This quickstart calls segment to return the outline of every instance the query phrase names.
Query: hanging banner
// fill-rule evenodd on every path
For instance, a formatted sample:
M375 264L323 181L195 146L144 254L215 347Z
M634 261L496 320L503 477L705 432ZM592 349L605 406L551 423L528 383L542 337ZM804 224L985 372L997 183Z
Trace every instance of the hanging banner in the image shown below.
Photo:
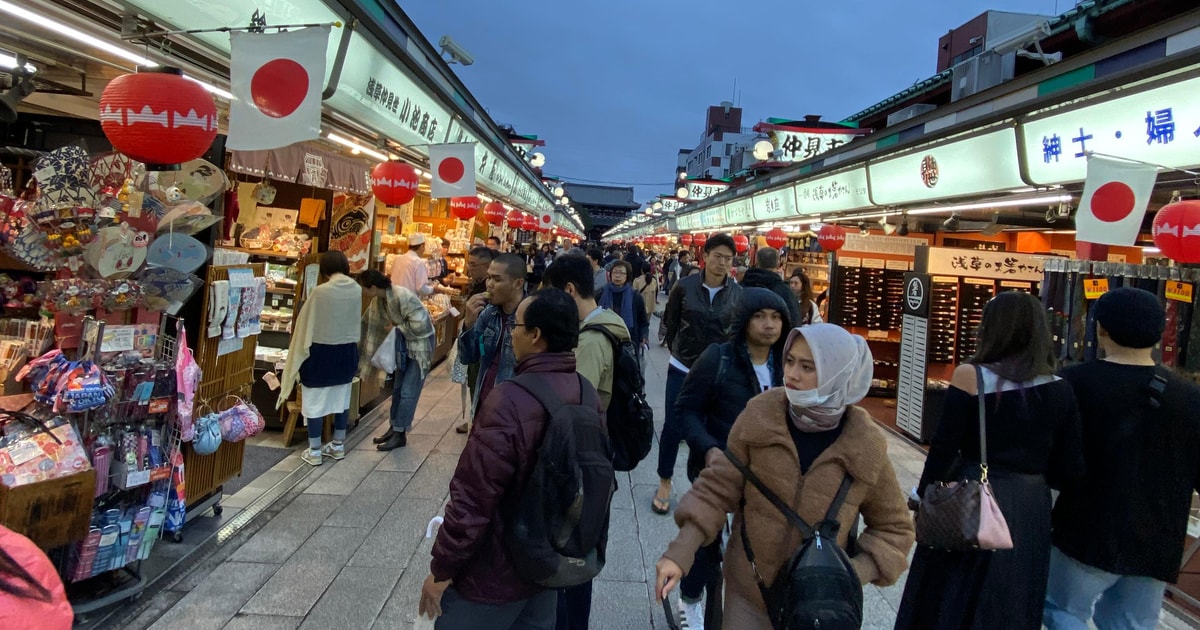
M1008 252L990 252L939 247L918 247L915 252L919 262L922 255L927 255L925 272L934 275L968 276L981 278L1040 282L1044 280L1043 267L1044 259L1032 255Z
M810 159L844 145L858 137L870 133L870 129L859 130L848 128L813 128L794 125L760 123L752 128L756 132L766 134L774 152L767 162L798 162Z
M729 184L724 182L701 180L689 180L685 183L688 190L687 202L693 202L700 201L708 198L720 193L729 188Z
M799 214L804 215L822 214L867 208L872 206L868 191L867 171L865 167L858 167L849 170L800 182L794 186L795 201Z
M1027 187L1020 175L1017 153L1015 128L1003 128L995 131L917 148L900 156L871 162L867 165L871 199L875 205L895 205L923 201L935 201L954 197L978 195Z
M797 215L795 197L792 188L782 188L756 195L752 198L753 212L753 218L760 221L767 220L779 220L793 217Z
M329 249L343 252L349 261L351 273L357 273L367 269L371 239L373 231L375 201L373 195L354 195L338 193L333 196L333 208L330 228Z

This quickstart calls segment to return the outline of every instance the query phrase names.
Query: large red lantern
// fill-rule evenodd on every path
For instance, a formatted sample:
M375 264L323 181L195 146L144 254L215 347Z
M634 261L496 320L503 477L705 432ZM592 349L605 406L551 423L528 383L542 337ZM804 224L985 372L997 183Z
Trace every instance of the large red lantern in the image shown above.
M524 222L525 215L516 209L512 209L506 216L506 222L509 228L521 229Z
M818 242L823 250L831 252L835 252L845 244L846 234L846 230L840 226L835 224L827 224L821 228L818 234Z
M485 220L492 225L499 225L504 221L505 217L504 207L500 202L492 201L485 205L483 213Z
M787 234L783 229L776 227L768 232L765 239L768 246L777 249L782 248L787 242Z
M707 239L707 234L703 233L698 233L693 236L692 242L693 246L698 247L702 247L705 243Z
M401 206L411 201L415 196L419 182L419 178L414 168L406 163L394 161L380 163L371 170L371 189L377 199L388 206Z
M478 212L480 201L478 197L473 196L451 198L449 202L449 207L451 215L460 220L469 220L475 217Z
M737 253L743 253L749 249L749 242L747 236L740 234L736 234L733 238L734 243Z
M1155 244L1165 256L1179 263L1200 263L1200 200L1186 200L1168 204L1160 209L1156 215L1153 224L1153 238Z
M144 163L151 169L182 163L198 158L208 151L218 131L217 111L213 99L198 83L184 78L178 68L163 67L120 76L110 82L104 90L100 99L99 116L103 132L116 149L133 159Z
M691 234L685 233L679 236L679 242L681 245L688 246L692 244L693 238Z
M524 215L522 229L529 231L537 230L540 224L538 218L533 215Z

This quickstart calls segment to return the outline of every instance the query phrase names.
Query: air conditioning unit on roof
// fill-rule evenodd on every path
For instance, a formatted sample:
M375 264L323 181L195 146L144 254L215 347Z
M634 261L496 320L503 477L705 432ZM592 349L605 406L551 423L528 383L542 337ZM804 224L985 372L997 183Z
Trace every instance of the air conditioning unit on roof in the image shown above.
M1013 79L1015 64L1015 53L1011 52L1001 55L991 49L955 65L952 69L952 103L967 97Z

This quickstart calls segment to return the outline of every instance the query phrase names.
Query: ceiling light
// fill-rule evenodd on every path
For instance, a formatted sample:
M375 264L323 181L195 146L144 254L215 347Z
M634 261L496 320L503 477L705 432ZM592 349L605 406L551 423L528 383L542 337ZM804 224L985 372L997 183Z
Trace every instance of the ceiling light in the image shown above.
M1045 196L1016 199L1007 199L951 205L930 207L908 210L908 214L919 215L995 208L1000 207L1016 207L1020 206L1070 202L1072 199L1071 195L1050 195Z
M100 39L94 36L26 9L6 0L0 0L0 13L5 13L55 32L70 39L89 45L142 66L157 67L159 64L145 57Z
M356 154L360 152L383 162L389 161L387 155L365 147L353 140L345 138L334 133L330 132L326 136L328 140L340 144L349 148Z
M210 93L218 97L228 101L234 101L234 96L230 92L221 88L217 87L185 74L183 77L198 84L204 89ZM3 60L0 56L0 67L3 67Z
M17 57L3 53L0 53L0 69L15 69L17 66ZM29 63L25 63L24 69L31 74L37 72L37 68L33 65Z

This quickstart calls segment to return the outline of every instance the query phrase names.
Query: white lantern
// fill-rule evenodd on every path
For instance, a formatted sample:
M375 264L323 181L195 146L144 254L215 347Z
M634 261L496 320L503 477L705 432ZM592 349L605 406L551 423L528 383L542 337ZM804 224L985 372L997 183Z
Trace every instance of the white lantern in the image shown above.
M553 191L554 196L560 198L564 196L565 192L562 186L556 186Z
M686 186L682 186L676 190L676 196L681 199L687 199L689 195L689 191Z

